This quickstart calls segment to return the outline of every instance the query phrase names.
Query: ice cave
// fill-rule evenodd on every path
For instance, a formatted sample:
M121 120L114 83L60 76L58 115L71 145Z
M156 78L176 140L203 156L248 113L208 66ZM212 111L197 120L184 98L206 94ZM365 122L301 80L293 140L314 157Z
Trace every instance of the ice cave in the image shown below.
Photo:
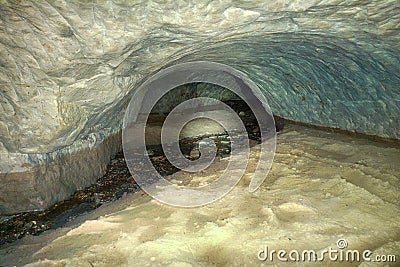
M400 266L400 2L396 0L251 0L162 1L118 0L79 1L75 0L3 0L0 8L0 266L183 266ZM174 142L164 141L173 133L177 136ZM217 197L211 193L225 191ZM174 164L175 158L184 165Z

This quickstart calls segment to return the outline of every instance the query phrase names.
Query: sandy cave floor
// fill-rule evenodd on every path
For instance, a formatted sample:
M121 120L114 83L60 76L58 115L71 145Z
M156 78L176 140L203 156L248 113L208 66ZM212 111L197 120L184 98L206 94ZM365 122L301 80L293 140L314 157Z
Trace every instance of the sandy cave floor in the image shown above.
M256 256L267 245L269 249L291 251L337 249L336 240L345 239L348 244L347 249L370 250L376 255L395 255L397 263L357 262L336 262L325 259L319 266L399 266L400 254L400 148L334 133L325 132L294 125L287 125L284 132L278 135L275 159L267 179L255 193L249 193L247 188L252 170L257 162L258 144L252 147L251 157L247 172L239 183L227 196L216 202L200 208L186 209L167 206L159 203L142 192L127 195L123 198L103 206L70 222L62 228L48 231L38 236L27 236L18 241L0 248L0 266L8 266L28 264L28 266L222 266L311 266L317 263L299 262L281 262L277 259L261 261ZM176 173L169 179L195 185L214 178L226 163L226 158L215 162L200 176L192 177L182 172Z

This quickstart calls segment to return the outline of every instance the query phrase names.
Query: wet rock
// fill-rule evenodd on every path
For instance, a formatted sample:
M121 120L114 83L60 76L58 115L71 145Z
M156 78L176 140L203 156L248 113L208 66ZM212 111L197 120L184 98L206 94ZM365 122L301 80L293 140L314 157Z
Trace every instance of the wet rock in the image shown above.
M274 117L275 123L276 132L281 132L284 128L284 119L279 117Z

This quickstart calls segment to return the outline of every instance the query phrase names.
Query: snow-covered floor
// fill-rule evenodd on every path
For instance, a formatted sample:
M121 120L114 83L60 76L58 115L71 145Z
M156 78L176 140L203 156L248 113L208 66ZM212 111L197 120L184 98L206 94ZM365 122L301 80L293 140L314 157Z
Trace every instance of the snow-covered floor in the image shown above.
M266 180L255 193L248 193L248 186L252 168L257 162L257 145L252 147L250 166L239 184L224 198L207 206L189 209L166 206L152 199L144 193L136 193L99 208L92 213L81 216L61 229L49 231L39 236L29 236L0 249L0 265L21 265L29 262L28 266L223 266L314 266L400 266L400 148L339 134L325 132L294 125L287 125L283 133L278 135L276 155L270 172ZM396 263L359 262L340 261L340 250L343 256L350 250L358 250L361 256L366 249L373 253L367 256L372 260L378 255L396 257ZM174 173L173 181L186 179L194 185L218 175L218 168L225 166L225 160L219 160L212 165L200 176L188 178L188 173ZM296 253L291 250L299 251L301 261L303 251L315 250L319 259L324 255L324 262L295 262L288 257L296 258ZM270 254L271 250L286 250L286 255L281 254L288 262L280 261L276 253L262 262L266 245ZM323 254L324 250L337 250L338 260L330 260L328 252ZM347 242L347 247L342 249L337 247Z

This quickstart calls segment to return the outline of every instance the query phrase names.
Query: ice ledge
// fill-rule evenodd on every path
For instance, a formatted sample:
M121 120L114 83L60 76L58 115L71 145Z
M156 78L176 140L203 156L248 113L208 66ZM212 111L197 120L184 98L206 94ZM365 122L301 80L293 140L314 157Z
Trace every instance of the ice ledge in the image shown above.
M57 202L66 199L77 190L82 189L94 183L98 178L104 174L107 165L109 161L117 152L121 150L121 135L119 131L117 132L108 131L97 135L92 135L84 141L76 142L72 145L50 153L44 154L20 154L16 153L9 155L2 155L1 162L1 167L5 172L0 173L0 214L7 214L25 211L44 209Z

